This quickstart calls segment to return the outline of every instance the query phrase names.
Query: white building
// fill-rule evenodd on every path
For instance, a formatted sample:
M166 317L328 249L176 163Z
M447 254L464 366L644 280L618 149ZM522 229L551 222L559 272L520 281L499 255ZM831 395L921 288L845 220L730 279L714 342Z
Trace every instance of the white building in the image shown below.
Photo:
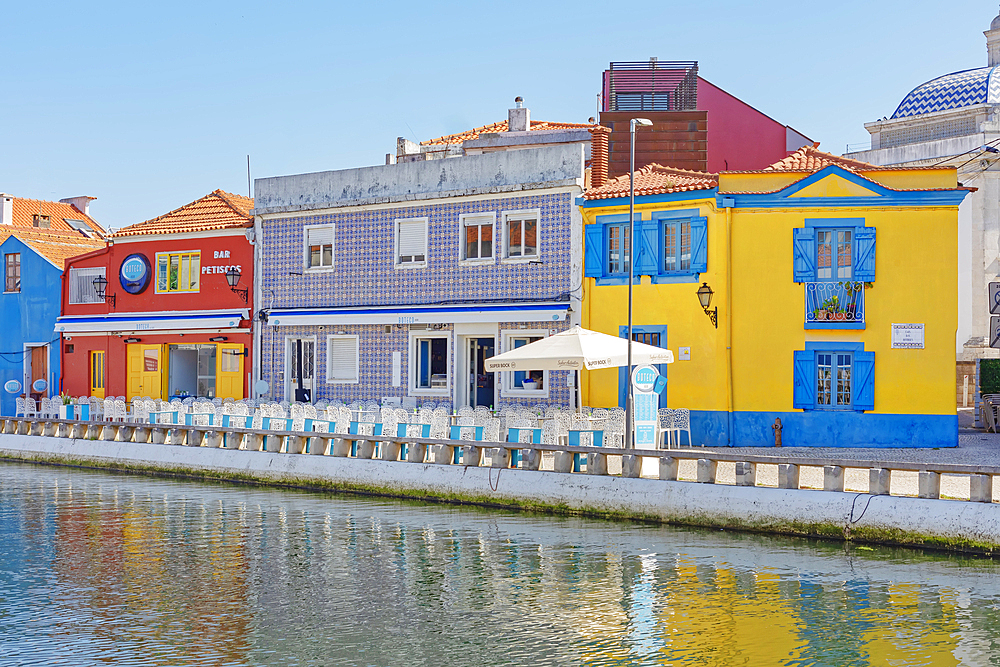
M1000 356L1000 350L989 349L989 325L988 282L1000 280L1000 270L1000 16L996 16L986 32L988 66L950 73L930 80L914 88L902 101L890 118L865 124L871 136L871 149L846 155L852 158L880 165L928 166L927 165L957 166L961 185L978 189L963 201L959 210L959 326L956 339L958 360Z

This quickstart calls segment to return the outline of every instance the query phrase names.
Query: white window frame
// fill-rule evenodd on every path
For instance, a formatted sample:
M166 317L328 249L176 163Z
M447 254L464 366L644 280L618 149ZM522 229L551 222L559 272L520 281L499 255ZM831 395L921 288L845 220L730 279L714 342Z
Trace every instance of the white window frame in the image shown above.
M551 373L547 370L543 370L543 389L529 390L519 387L513 387L514 371L502 372L501 389L501 398L548 398L550 394ZM539 336L543 338L550 336L550 329L507 329L499 331L504 352L514 350L512 338Z
M323 224L307 225L303 226L302 231L303 265L303 270L310 273L319 272L326 272L333 271L337 265L336 248L336 223L325 223ZM309 229L330 228L332 233L332 264L329 266L310 266L310 249L308 235Z
M409 338L408 371L408 394L412 396L451 396L452 378L453 342L451 332L415 331L411 331ZM420 388L416 387L418 358L417 351L417 343L418 339L447 339L447 379L445 388Z
M541 208L529 209L504 211L502 215L502 263L525 263L539 261L541 257L542 233ZM529 256L509 256L508 222L510 218L516 218L529 217L534 216L536 220L536 254Z
M68 303L71 305L85 305L98 303L104 303L104 299L97 296L96 291L91 282L91 292L93 293L94 299L90 301L73 300L73 287L76 277L80 276L81 272L89 272L94 280L98 276L106 278L107 268L101 265L96 267L74 267L69 269L68 274L68 281L69 281L67 293Z
M358 335L338 334L326 336L326 366L325 371L327 384L360 384L360 339ZM334 378L330 376L331 364L331 354L332 342L336 339L354 341L355 357L354 377L346 379L342 378Z
M316 335L286 335L284 338L284 364L282 369L285 400L294 401L294 387L292 379L292 374L290 365L292 357L292 342L295 340L310 340L313 344L313 372L312 383L313 385L311 389L313 401L315 401L319 383L318 378L318 364L319 360L318 341Z
M487 265L494 264L498 255L497 248L497 214L493 211L479 213L460 215L459 222L459 264L465 266ZM465 231L467 219L491 219L490 226L492 226L492 253L490 258L477 258L469 259L465 257L466 251L466 237ZM484 224L479 227L487 226Z
M394 264L396 269L403 269L426 268L428 263L429 255L429 219L426 217L394 219ZM424 260L421 262L409 262L401 263L399 260L400 256L399 251L399 240L401 223L419 223L422 222L424 227Z

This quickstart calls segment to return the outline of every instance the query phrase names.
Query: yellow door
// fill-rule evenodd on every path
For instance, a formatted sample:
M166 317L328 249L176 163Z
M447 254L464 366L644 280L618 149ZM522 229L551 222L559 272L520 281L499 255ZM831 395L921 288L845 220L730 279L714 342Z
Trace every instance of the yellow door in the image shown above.
M216 395L221 398L231 397L236 400L240 400L244 398L243 390L244 348L243 344L219 344L217 358Z
M104 378L105 360L105 351L101 350L99 351L95 350L90 352L90 396L101 398L105 398L105 382Z
M161 345L149 345L131 344L127 346L128 366L127 400L131 401L135 397L145 397L162 398L162 370L163 362Z

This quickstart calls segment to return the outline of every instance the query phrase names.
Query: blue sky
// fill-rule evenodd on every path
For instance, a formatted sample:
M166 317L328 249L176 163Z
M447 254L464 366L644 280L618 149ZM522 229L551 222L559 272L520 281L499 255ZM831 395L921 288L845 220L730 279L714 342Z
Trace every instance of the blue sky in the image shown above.
M119 227L160 215L218 188L246 194L246 154L257 177L381 164L399 136L422 140L503 119L515 96L522 95L534 119L580 122L595 114L601 74L611 60L699 60L702 76L836 153L869 137L862 124L891 114L907 91L936 75L986 65L984 31L997 13L997 4L980 2L704 2L558 3L536 0L530 3L366 2L338 3L211 2L137 3L22 2L5 5L0 36L0 191L23 197L54 199L85 194L97 197L91 214L106 226Z

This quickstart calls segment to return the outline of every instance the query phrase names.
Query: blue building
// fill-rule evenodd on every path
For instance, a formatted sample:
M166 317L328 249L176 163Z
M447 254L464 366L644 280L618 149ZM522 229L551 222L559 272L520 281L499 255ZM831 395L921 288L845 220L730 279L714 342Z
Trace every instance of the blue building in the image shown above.
M254 374L270 383L270 398L294 400L341 399L380 399L384 397L493 406L508 402L572 405L576 380L570 371L546 371L492 374L484 372L484 359L579 324L583 252L581 216L573 200L582 192L590 134L585 127L532 132L524 109L511 110L510 132L490 136L489 152L435 159L433 153L408 155L397 164L256 180L255 217L258 258L258 301L264 308Z
M0 193L0 257L4 283L0 303L0 387L13 379L21 386L21 393L0 392L0 414L14 414L16 396L29 394L36 398L60 394L59 336L54 332L56 319L59 315L63 285L62 278L66 259L104 247L105 230L89 216L90 197L77 197L54 202L18 198ZM45 390L39 391L30 388L39 380L45 381Z

